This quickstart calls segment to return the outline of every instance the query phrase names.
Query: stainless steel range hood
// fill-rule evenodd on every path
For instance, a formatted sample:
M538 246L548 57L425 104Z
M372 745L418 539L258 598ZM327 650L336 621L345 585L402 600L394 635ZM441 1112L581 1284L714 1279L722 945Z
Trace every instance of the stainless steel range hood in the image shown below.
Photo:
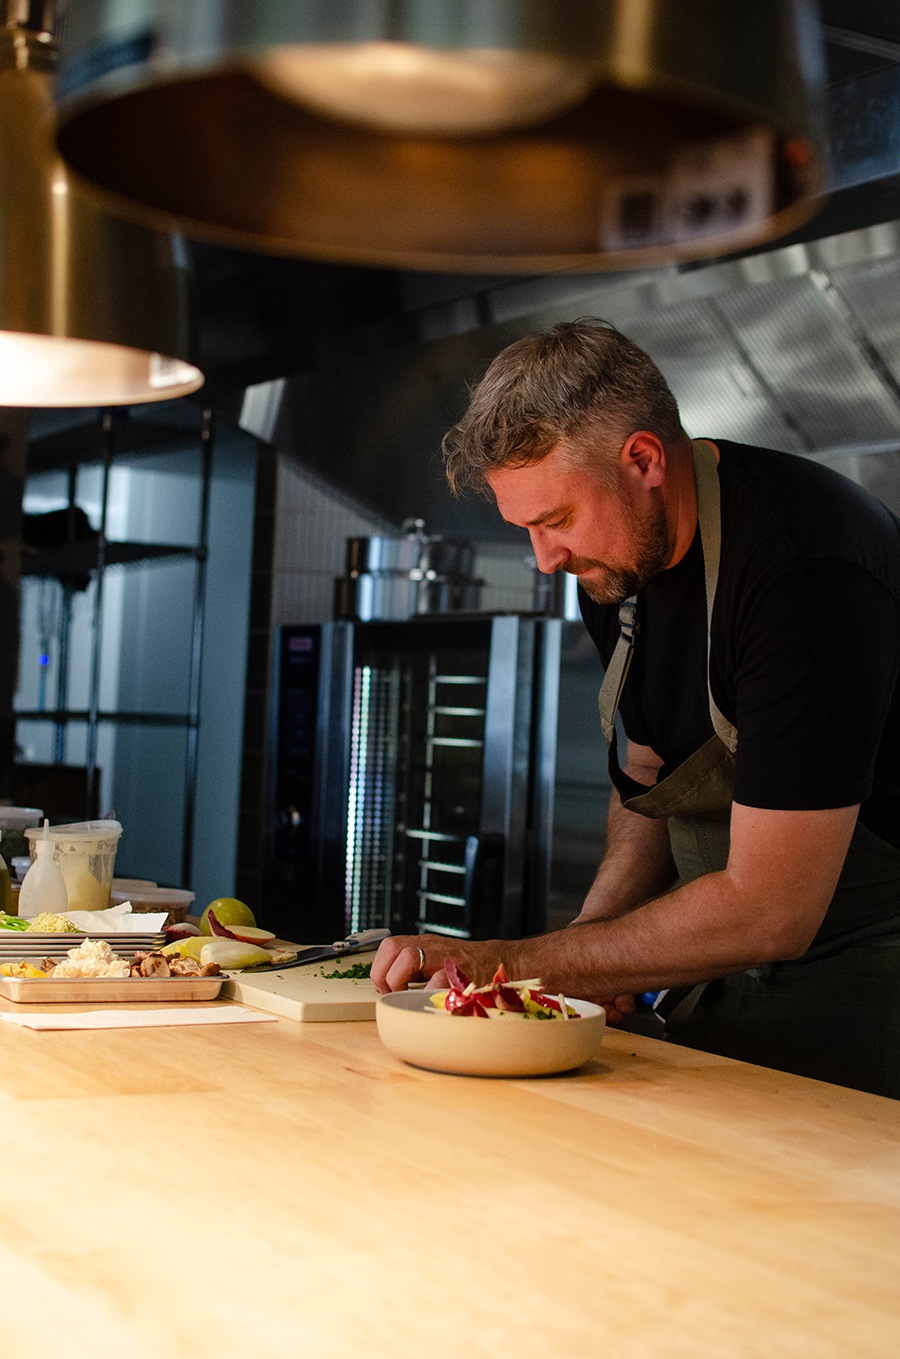
M473 276L354 268L255 254L185 240L183 248L196 285L199 352L208 376L206 392L213 406L373 512L385 527L422 515L434 533L487 538L505 535L494 509L474 499L455 502L445 488L438 448L441 435L466 405L466 389L505 342L556 319L592 313L608 317L652 351L674 384L689 430L764 442L830 459L894 497L900 369L900 239L900 9L895 0L823 0L820 8L829 66L827 113L831 181L828 205L811 224L776 246L706 263L669 264L636 272Z
M419 512L436 532L500 538L509 536L494 510L476 499L453 501L445 487L438 447L441 434L465 407L466 388L505 342L559 320L589 314L609 319L650 353L661 366L679 399L686 428L693 434L736 439L841 461L870 459L864 477L879 477L885 461L900 445L900 223L890 222L829 238L691 270L652 271L640 276L550 278L498 285L482 294L479 308L446 304L418 312L419 334L415 341L326 359L308 372L246 390L239 419L242 425L393 523Z
M467 388L501 346L520 335L558 320L591 313L611 320L654 355L674 386L688 430L775 446L831 460L896 503L900 495L895 453L900 442L900 6L875 0L826 0L821 9L828 45L832 198L819 220L778 246L705 263L677 264L631 272L461 279L410 273L404 281L406 310L321 346L303 371L248 388L233 411L248 428L391 522L422 514L435 532L498 538L507 534L492 508L473 499L455 503L447 492L437 451L441 434L464 408Z
M497 0L481 4L447 0L337 0L276 5L266 0L207 0L202 6L158 0L67 0L60 85L60 151L73 168L118 208L210 240L321 259L410 268L523 271L612 267L706 256L779 237L811 217L824 184L820 110L824 68L821 32L807 0Z

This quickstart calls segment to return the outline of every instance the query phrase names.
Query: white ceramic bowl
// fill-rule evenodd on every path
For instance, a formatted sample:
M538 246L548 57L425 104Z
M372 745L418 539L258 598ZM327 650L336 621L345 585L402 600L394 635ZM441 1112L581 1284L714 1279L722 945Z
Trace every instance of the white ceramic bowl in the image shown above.
M428 990L398 992L380 996L376 1006L376 1021L380 1039L394 1055L413 1065L445 1073L486 1076L524 1076L548 1074L575 1069L596 1056L602 1042L606 1020L605 1009L590 1002L572 999L567 1002L579 1012L580 1019L542 1021L510 1015L497 1020L444 1014L431 1005Z

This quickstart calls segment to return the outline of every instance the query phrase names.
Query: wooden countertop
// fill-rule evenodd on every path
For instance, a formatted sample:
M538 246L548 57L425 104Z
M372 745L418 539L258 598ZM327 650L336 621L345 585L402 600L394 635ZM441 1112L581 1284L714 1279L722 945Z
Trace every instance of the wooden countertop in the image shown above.
M600 1059L574 1075L508 1082L443 1076L407 1067L386 1053L371 1022L304 1025L276 1019L268 1024L94 1032L35 1032L0 1023L0 1130L3 1171L0 1199L0 1276L5 1300L0 1335L4 1359L232 1359L343 1359L353 1355L397 1359L595 1359L876 1356L900 1354L900 1103L609 1032Z

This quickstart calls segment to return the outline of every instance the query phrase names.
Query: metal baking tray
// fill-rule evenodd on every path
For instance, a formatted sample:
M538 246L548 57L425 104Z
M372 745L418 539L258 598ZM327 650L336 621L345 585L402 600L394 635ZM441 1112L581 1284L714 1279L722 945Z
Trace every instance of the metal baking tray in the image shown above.
M50 1002L91 1004L107 1002L141 1002L208 1001L216 998L227 976L223 975L204 977L52 978L17 978L0 976L0 997L18 1003L45 1003Z

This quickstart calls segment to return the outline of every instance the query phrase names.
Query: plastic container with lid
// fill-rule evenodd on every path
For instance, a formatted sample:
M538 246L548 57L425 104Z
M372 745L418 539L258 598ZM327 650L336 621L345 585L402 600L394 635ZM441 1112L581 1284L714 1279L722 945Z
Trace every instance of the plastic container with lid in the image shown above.
M115 879L110 897L113 904L130 901L134 912L139 913L155 913L164 911L168 912L166 923L171 924L179 923L186 918L195 899L195 892L177 888L159 887L155 883L143 888L121 885L130 882L125 879ZM130 880L136 882L141 880Z
M112 895L114 901L118 899L116 894L133 892L137 893L154 890L159 886L156 881L144 879L114 877L112 884Z
M53 858L61 870L67 889L69 910L102 910L108 908L118 842L122 833L122 824L113 820L97 820L49 827L49 837L54 847ZM33 860L36 845L42 834L40 829L29 828L25 831ZM20 914L30 914L24 908L20 897Z

